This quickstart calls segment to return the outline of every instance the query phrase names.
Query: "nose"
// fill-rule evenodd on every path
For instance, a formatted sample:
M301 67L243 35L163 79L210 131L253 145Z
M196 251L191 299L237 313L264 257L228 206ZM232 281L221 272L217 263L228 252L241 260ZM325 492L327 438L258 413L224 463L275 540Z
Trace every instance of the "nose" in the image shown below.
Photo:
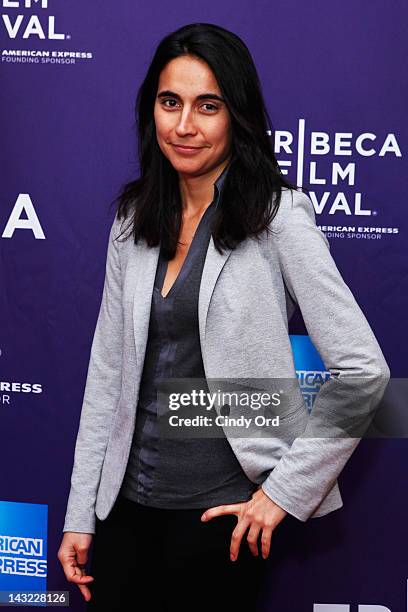
M176 126L175 130L178 136L184 136L188 134L195 134L196 130L193 117L192 110L185 106L182 112L179 117L179 120Z

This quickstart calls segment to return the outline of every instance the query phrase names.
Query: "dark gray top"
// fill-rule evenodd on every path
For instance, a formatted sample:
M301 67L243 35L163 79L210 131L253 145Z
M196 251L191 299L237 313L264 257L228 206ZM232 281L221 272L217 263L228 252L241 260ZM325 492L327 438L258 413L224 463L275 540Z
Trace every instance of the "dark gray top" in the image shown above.
M211 220L220 199L222 185L228 170L228 165L214 184L214 198L202 216L178 276L165 298L160 294L167 269L167 263L160 253L156 273L151 307L148 338L139 394L135 429L128 463L120 494L132 500L145 505L164 508L200 508L248 500L258 486L246 477L226 437L188 438L170 438L158 435L157 412L157 382L163 378L202 378L201 384L193 387L208 391L202 359L198 325L198 297L202 271L211 234Z

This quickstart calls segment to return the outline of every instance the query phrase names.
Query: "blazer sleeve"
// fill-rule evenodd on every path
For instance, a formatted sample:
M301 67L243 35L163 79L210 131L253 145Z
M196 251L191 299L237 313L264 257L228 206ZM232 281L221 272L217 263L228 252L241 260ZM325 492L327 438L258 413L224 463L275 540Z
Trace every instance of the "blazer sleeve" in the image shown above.
M293 191L293 201L287 197L276 215L277 230L274 238L284 284L301 311L310 338L331 375L317 394L304 432L293 443L261 485L264 492L281 507L301 521L306 521L316 510L335 485L338 476L360 441L362 432L370 421L388 383L390 371L373 331L349 288L342 277L331 255L328 240L316 224L314 207L308 196L302 192Z
M118 233L120 222L115 217L109 233L103 292L91 349L79 426L75 448L71 483L63 531L95 533L95 505L102 467L107 446L111 422L120 396L121 386L123 330L122 285L118 243L114 241Z

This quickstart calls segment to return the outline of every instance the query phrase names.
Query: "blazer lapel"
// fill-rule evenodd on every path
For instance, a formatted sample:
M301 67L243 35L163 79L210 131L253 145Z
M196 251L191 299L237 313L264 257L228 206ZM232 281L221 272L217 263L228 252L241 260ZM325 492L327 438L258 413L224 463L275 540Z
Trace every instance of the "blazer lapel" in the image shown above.
M145 351L148 333L152 297L154 282L160 250L160 246L154 247L148 247L145 241L141 240L138 245L135 245L135 259L137 263L138 276L135 284L133 304L133 328L135 343L137 360L141 359Z
M200 336L201 348L205 347L204 346L207 316L210 302L218 277L224 265L230 256L232 249L225 248L222 255L216 250L212 235L211 235L202 274L198 303L199 330Z
M137 360L143 359L147 341L152 296L160 249L159 247L148 247L144 240L135 246L135 258L138 262L138 276L135 282L133 305L133 327ZM206 322L210 301L218 277L232 250L226 248L221 256L216 249L211 235L204 263L199 294L198 303L199 330L201 346L204 346Z

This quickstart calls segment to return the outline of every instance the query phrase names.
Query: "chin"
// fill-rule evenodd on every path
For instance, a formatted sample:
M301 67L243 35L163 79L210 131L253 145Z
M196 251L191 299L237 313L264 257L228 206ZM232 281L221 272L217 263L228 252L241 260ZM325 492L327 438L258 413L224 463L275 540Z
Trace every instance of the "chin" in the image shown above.
M193 160L181 160L176 157L170 157L169 160L175 170L179 172L186 173L193 173L198 171L204 166L203 162L198 163L197 161Z

